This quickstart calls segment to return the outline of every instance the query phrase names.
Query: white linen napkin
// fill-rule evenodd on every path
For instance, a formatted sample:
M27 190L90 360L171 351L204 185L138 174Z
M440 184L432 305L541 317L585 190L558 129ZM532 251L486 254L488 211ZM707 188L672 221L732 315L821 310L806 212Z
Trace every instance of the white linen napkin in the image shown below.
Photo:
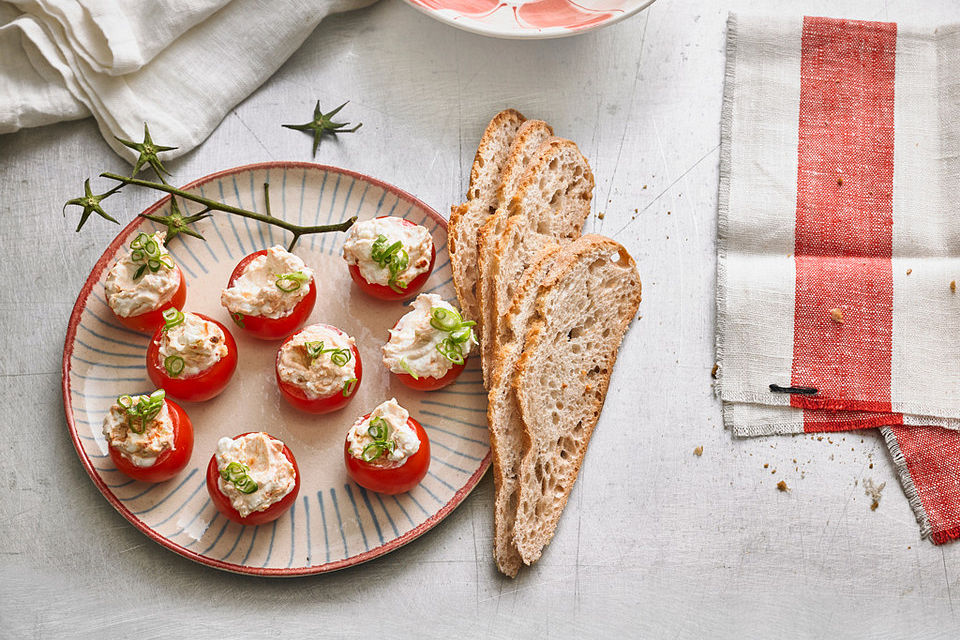
M373 0L0 0L0 134L93 114L107 143L130 162L137 154L116 142L114 136L136 141L142 139L144 122L149 123L153 139L178 148L170 157L186 153L205 139L229 110L262 84L301 44L326 15L368 6Z

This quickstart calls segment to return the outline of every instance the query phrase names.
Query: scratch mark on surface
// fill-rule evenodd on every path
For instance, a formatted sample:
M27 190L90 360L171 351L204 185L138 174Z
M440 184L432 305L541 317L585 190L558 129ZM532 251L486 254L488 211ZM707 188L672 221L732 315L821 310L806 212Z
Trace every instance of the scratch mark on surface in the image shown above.
M256 141L266 152L271 159L275 159L273 155L270 151L259 138L254 130L248 126L246 122L240 117L236 109L235 108L232 112L235 117L236 117L243 127L247 129Z
M637 88L639 81L641 65L643 60L643 50L649 17L649 11L644 13L644 24L639 47L640 55L639 53L633 85L630 96L630 100L619 142L616 158L605 198L599 205L605 209L609 203L618 167L619 167L627 130L630 124L635 101ZM601 219L599 232L602 232L605 222Z
M664 189L649 203L642 209L628 222L616 232L610 238L615 238L640 217L640 215L650 208L675 185L713 153L719 149L719 143L704 154L686 170L674 180Z

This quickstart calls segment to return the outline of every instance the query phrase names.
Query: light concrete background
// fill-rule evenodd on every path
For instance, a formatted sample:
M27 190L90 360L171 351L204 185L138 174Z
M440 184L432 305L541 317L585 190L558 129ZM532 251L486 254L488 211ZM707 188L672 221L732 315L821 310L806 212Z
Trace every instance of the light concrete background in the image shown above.
M278 125L306 120L316 98L329 108L349 98L344 119L365 123L359 133L323 142L316 160L370 174L410 191L443 213L462 198L476 143L490 115L507 105L550 122L559 134L575 140L591 161L598 182L589 229L623 242L639 262L645 288L641 314L626 339L599 426L557 534L541 561L514 580L501 578L491 561L492 483L489 475L447 520L412 544L373 562L328 575L288 580L245 578L195 564L150 542L113 510L84 473L67 435L59 386L63 338L72 304L90 269L118 228L96 218L75 235L76 211L60 217L62 202L79 194L85 177L128 167L107 148L91 119L0 136L0 541L0 637L366 637L776 637L958 637L953 590L960 592L960 543L937 548L923 540L877 433L734 440L724 429L712 388L717 181L725 22L728 10L840 16L937 24L960 21L960 4L955 1L789 0L727 1L659 0L650 10L609 28L571 39L526 42L493 40L452 29L394 0L326 20L274 77L229 115L203 146L168 165L180 184L230 166L269 160L310 160L310 139ZM129 189L108 203L125 221L156 199L153 194ZM862 486L867 479L887 484L875 512Z

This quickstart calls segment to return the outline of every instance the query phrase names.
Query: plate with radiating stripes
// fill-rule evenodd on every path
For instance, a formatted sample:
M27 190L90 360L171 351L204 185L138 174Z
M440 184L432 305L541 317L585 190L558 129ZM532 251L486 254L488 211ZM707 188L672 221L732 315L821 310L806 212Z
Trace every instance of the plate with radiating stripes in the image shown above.
M436 392L415 392L403 386L383 365L379 354L389 329L406 311L405 304L374 301L353 285L340 254L343 233L303 236L294 250L315 270L319 297L309 321L334 324L356 338L365 374L357 395L345 409L322 417L300 413L282 401L274 379L274 359L279 343L255 340L235 331L239 354L238 372L223 395L204 403L182 403L194 425L196 441L192 458L185 470L172 480L153 485L131 480L115 469L100 429L103 416L118 395L152 391L145 369L146 337L117 324L102 296L108 266L140 230L155 231L155 224L138 216L117 236L97 262L78 297L69 322L63 357L63 391L67 425L81 463L109 503L145 535L182 556L223 570L265 576L291 576L321 573L354 565L392 551L428 531L462 502L491 464L485 416L486 402L476 356L468 359L466 368L455 384ZM272 214L304 225L337 222L355 215L361 220L383 215L399 216L428 227L437 248L436 266L423 290L455 302L444 219L429 206L396 187L348 170L307 163L262 163L223 171L193 182L184 188L231 205L264 211L264 183L269 183ZM264 430L286 442L297 456L303 484L294 508L273 523L250 528L228 521L216 511L206 492L204 471L219 437ZM355 419L393 396L425 427L431 442L431 465L425 481L406 495L386 496L366 491L351 481L344 470L342 447L346 431ZM218 213L196 225L207 241L177 235L168 248L188 279L186 310L202 312L232 327L218 297L236 263L246 254L291 240L289 234L271 225ZM169 211L169 198L162 199L145 212L165 214ZM201 207L184 202L191 212Z

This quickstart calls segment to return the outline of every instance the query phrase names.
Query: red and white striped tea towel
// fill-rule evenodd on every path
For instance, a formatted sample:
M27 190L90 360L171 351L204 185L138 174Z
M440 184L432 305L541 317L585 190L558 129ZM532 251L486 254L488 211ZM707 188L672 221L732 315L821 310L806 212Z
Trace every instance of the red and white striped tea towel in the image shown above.
M740 436L882 427L905 490L924 534L938 543L960 536L960 295L955 281L960 281L960 26L919 31L888 23L809 17L788 20L731 16L728 23L727 62L722 131L718 277L718 357L725 424Z

